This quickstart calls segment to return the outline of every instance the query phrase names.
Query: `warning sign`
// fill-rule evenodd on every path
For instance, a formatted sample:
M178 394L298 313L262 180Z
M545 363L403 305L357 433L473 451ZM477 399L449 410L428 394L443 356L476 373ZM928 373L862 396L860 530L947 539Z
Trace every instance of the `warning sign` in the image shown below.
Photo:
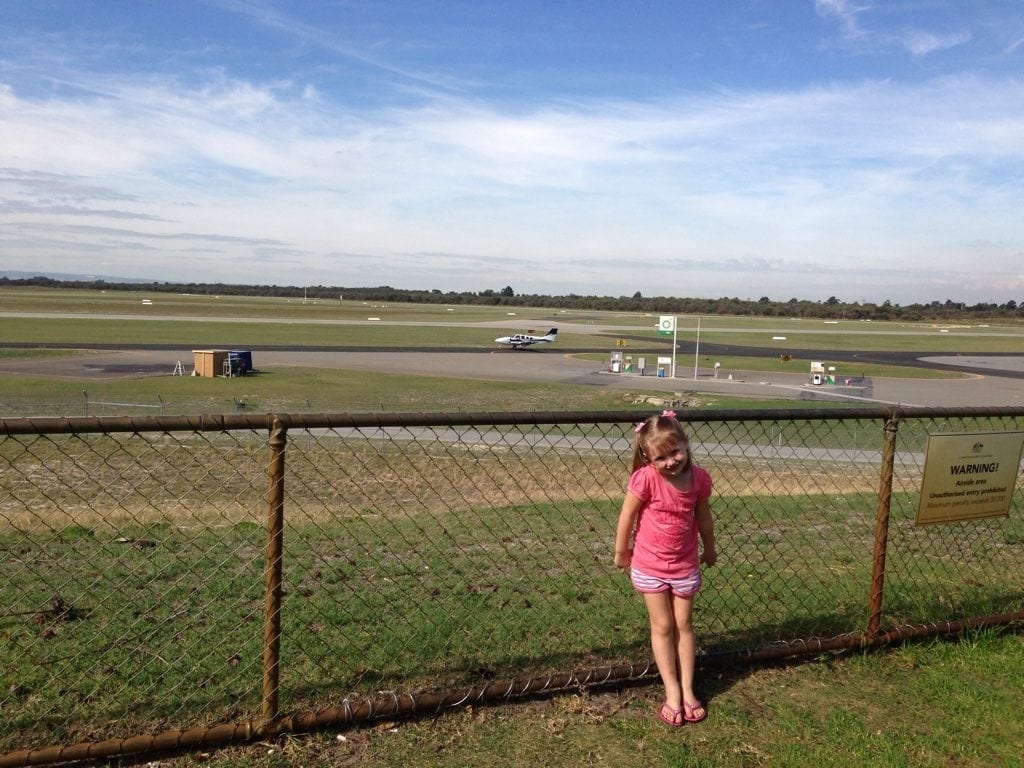
M984 433L953 433L929 435L918 512L916 522L921 525L1008 515L1024 445L1024 432L988 432Z

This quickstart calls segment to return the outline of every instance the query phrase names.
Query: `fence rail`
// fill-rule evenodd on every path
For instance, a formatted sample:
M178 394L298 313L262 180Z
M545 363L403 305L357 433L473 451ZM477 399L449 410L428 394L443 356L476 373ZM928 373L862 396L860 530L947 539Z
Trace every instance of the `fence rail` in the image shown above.
M627 475L636 411L527 413L316 414L0 419L0 606L0 640L6 646L0 674L0 768L241 742L296 731L652 675L643 605L611 562L615 524ZM1024 530L1021 489L1013 493L1010 516L918 527L914 522L929 434L1024 431L1024 409L872 409L697 411L686 414L695 459L711 472L719 564L709 570L695 612L703 666L884 643L1024 619Z

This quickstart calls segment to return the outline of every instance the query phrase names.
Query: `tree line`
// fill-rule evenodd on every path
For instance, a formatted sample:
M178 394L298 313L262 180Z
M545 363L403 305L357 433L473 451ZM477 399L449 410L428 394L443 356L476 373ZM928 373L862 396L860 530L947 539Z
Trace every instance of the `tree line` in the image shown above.
M765 296L755 300L726 297L716 298L644 297L639 291L630 296L517 294L510 285L498 290L466 291L414 290L389 287L289 286L246 284L180 282L113 282L102 280L61 280L45 277L17 278L1 277L0 285L4 287L28 286L147 292L250 296L398 303L535 307L575 310L643 312L655 314L720 315L895 321L973 321L991 319L1024 319L1024 305L1011 300L1001 304L982 302L971 304L949 300L902 305L887 300L879 304L868 302L844 302L832 296L820 302L793 298L786 301L774 301Z

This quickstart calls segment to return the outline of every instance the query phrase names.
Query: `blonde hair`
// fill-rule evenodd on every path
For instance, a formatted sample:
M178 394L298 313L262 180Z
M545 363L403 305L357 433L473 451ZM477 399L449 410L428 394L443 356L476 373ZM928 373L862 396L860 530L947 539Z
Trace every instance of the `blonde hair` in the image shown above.
M678 420L674 411L664 411L659 414L651 416L635 425L634 450L632 472L649 463L647 455L649 447L661 445L670 441L679 441L688 447L689 440L682 425Z

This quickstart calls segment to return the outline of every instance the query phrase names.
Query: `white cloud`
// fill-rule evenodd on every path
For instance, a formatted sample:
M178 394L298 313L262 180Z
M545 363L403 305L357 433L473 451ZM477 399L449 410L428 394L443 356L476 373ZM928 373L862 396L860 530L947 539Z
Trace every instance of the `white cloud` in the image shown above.
M966 32L953 33L942 35L920 30L911 30L897 37L896 40L907 50L914 55L921 57L926 56L934 52L958 46L967 42L971 39L970 33Z
M834 19L838 23L840 38L844 44L855 50L865 53L877 53L891 49L901 49L917 57L927 56L935 52L957 47L970 41L973 37L969 31L964 30L942 33L910 26L900 31L874 27L871 23L874 18L892 9L868 3L853 3L848 0L815 0L815 8L822 17Z
M98 248L128 273L161 279L250 279L249 264L260 262L260 281L294 283L300 273L326 283L481 289L497 281L527 292L656 293L664 286L710 295L840 295L836 281L871 298L898 298L898 280L937 290L994 291L997 280L974 287L971 237L1004 244L983 250L1000 276L1021 252L1018 180L1024 156L1024 118L1013 106L1024 101L1024 82L945 77L913 86L880 81L772 92L732 91L641 101L596 99L513 110L448 96L413 107L354 110L292 82L252 83L213 73L207 82L189 88L170 78L77 77L67 95L26 96L0 85L0 168L0 244L19 261L68 272L71 261L95 258ZM895 263L950 270L933 283L885 274Z

